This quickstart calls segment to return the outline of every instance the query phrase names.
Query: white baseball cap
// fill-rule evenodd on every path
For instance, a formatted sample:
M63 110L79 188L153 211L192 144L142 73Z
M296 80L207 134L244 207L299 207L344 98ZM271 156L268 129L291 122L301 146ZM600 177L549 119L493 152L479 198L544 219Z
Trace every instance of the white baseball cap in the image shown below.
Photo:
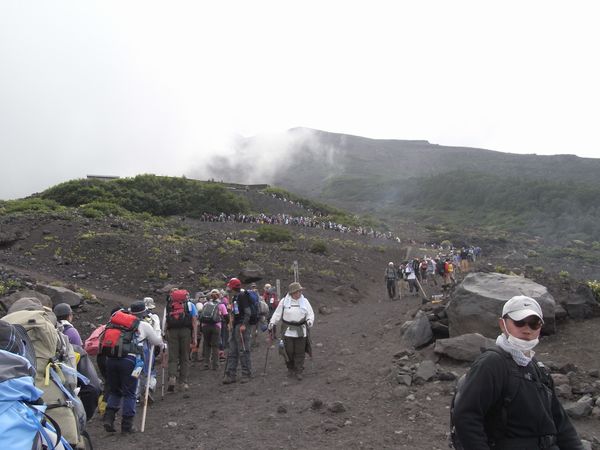
M502 312L502 317L508 316L513 320L518 321L530 316L538 316L543 322L543 314L540 305L532 298L522 295L515 296L510 299L504 304Z

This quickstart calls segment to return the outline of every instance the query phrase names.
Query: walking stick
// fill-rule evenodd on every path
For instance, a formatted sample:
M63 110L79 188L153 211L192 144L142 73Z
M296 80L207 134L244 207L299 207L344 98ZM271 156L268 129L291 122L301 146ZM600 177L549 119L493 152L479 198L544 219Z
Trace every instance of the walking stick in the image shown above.
M267 349L265 358L265 362L263 372L263 377L266 377L266 373L268 360L269 353L272 343L272 331L269 331L269 342L267 346Z
M163 364L162 371L162 375L161 392L161 399L164 399L165 383L165 368Z
M420 289L420 292L422 296L425 300L428 300L427 296L421 284L418 279L419 278L415 278L415 280Z
M240 333L240 337L243 351L246 352L245 342L244 341L243 334L241 330L241 327L239 331Z
M141 432L144 432L148 402L149 390L151 376L152 372L152 368L154 356L154 345L152 345L150 349L150 355L148 367L148 374L146 382L144 398L144 406L143 410L141 428Z

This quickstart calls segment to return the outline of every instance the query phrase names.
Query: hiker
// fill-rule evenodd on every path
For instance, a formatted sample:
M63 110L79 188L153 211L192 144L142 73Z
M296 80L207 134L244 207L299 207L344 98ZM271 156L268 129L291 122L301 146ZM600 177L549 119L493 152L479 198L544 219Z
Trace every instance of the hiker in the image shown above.
M121 410L122 417L121 428L122 433L136 433L133 423L136 412L136 391L138 380L143 364L142 357L144 344L154 345L162 350L163 342L148 322L142 320L138 317L123 310L118 310L111 316L101 340L100 351L106 358L106 381L108 393L107 405L103 420L104 429L108 432L117 432L114 424L117 413ZM139 369L136 374L133 369Z
M504 304L501 317L498 321L501 333L496 340L496 347L491 351L484 351L475 361L468 372L460 389L460 396L455 397L452 419L457 439L464 449L564 449L575 450L583 448L577 433L557 397L552 379L544 366L535 359L533 350L538 343L543 321L542 309L534 299L522 295L513 297Z
M152 359L152 367L149 367L151 346L146 341L143 346L142 358L144 363L142 372L138 378L140 381L137 386L136 395L136 402L139 403L142 395L145 391L146 385L148 381L148 373L150 373L149 394L149 400L153 402L153 393L157 383L155 367L156 357L160 354L161 346L157 346L154 350L154 356ZM141 321L146 322L151 325L156 336L162 339L162 336L160 332L160 327L158 324L158 329L154 318L150 315L146 305L146 300L132 302L129 309L130 313L135 316Z
M77 329L72 325L73 317L73 313L71 307L66 303L59 303L54 307L53 311L56 316L58 322L62 327L62 331L68 338L70 343L73 345L83 346L83 342Z
M243 383L249 382L251 377L250 328L249 328L251 313L251 300L249 296L241 287L241 280L232 277L226 286L231 293L230 303L232 304L232 321L229 342L229 350L226 363L225 376L223 380L223 384L230 384L236 382L238 360L241 364L242 377L240 381Z
M161 326L160 319L158 315L152 312L156 307L155 303L152 297L145 297L143 300L147 311L146 314L153 328L158 335L162 336Z
M417 282L417 278L415 273L414 266L410 261L405 267L404 272L405 270L405 275L409 288L409 293L413 293L414 289L414 295L418 295L419 290Z
M386 282L387 292L390 299L394 299L396 296L396 284L398 276L397 271L395 267L393 262L388 262L388 266L385 270L384 275L384 279Z
M226 314L223 314L222 318L221 327L220 339L219 346L219 361L225 361L226 357L225 355L225 351L229 346L229 335L231 323L230 324L231 310L231 306L228 298L224 290L220 290L220 302L225 308Z
M253 302L256 302L258 309L256 317L251 316L250 325L251 347L256 349L259 345L258 336L258 332L260 325L261 318L260 309L260 301L261 297L257 287L257 283L251 283L250 288L246 290L251 297Z
M197 342L197 317L198 315L196 307L190 299L188 290L176 289L171 291L167 299L167 305L164 311L163 320L163 331L167 337L168 349L168 372L169 378L168 383L167 392L171 393L175 392L175 386L179 375L180 386L186 392L189 388L188 380L190 360L189 359L191 344Z
M314 323L314 312L307 298L303 296L302 292L304 288L297 282L293 282L289 286L287 295L282 299L269 324L269 330L272 330L276 323L282 321L282 327L283 351L289 377L294 377L298 380L302 380L304 367L305 353L311 354L309 332Z
M219 340L221 332L222 322L222 318L227 315L227 310L224 304L220 303L220 293L218 289L213 289L209 294L208 300L204 305L202 310L199 316L199 320L203 337L203 347L204 369L209 369L209 365L212 370L216 370L218 367L219 358L218 354L219 350Z
M279 303L278 295L275 288L271 284L267 283L264 287L263 295L262 297L268 306L269 312L266 319L267 325L270 320ZM272 334L276 334L276 330L274 329Z

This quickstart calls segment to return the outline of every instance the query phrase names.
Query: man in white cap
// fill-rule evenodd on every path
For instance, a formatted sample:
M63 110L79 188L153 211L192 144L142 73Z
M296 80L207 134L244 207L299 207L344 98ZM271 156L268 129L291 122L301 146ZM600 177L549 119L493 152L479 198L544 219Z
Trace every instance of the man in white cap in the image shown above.
M281 319L282 325L282 331L284 350L284 354L289 378L294 376L301 381L303 377L302 373L304 367L305 353L310 353L309 328L313 327L314 319L314 312L308 300L304 297L302 292L303 288L298 282L294 282L289 285L288 293L279 304L270 321L268 327L270 331Z
M451 421L454 426L453 437L462 447L455 444L455 448L474 449L561 449L578 450L583 448L577 433L557 397L552 379L546 368L534 358L533 348L537 345L543 323L543 313L538 303L532 298L521 295L512 298L505 303L499 323L501 333L496 340L496 347L482 353L473 364L455 395Z

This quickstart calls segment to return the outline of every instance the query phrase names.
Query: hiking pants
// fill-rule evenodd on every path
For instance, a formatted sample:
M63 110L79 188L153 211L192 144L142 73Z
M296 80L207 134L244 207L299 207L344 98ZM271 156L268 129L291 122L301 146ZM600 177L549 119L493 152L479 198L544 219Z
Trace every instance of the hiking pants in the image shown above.
M300 373L303 371L304 365L306 346L306 337L302 337L296 338L283 336L284 343L285 349L289 359L289 362L285 362L288 369Z
M138 379L130 375L135 368L135 356L128 355L120 358L107 358L106 363L106 368L108 391L107 407L117 411L122 408L122 416L127 417L134 416L136 411L136 391Z
M387 290L389 298L394 298L396 295L396 280L394 279L387 279Z
M234 325L234 327L230 336L228 353L225 374L234 379L236 377L238 361L238 358L241 364L242 376L251 376L250 337L250 327L247 326L243 334L243 341L244 345L242 345L242 339L240 333L240 324Z
M414 288L415 293L418 293L419 289L418 290L417 280L415 279L408 279L409 289L409 293L412 293Z
M220 336L219 349L222 350L226 350L229 346L229 331L228 322L224 321L221 322Z
M180 374L179 381L182 383L188 383L190 346L191 342L191 329L183 327L182 328L168 329L168 376L178 378L178 363L180 368Z
M221 331L216 324L202 324L203 348L204 365L208 366L210 360L212 369L216 369L218 365L218 356L220 332Z

